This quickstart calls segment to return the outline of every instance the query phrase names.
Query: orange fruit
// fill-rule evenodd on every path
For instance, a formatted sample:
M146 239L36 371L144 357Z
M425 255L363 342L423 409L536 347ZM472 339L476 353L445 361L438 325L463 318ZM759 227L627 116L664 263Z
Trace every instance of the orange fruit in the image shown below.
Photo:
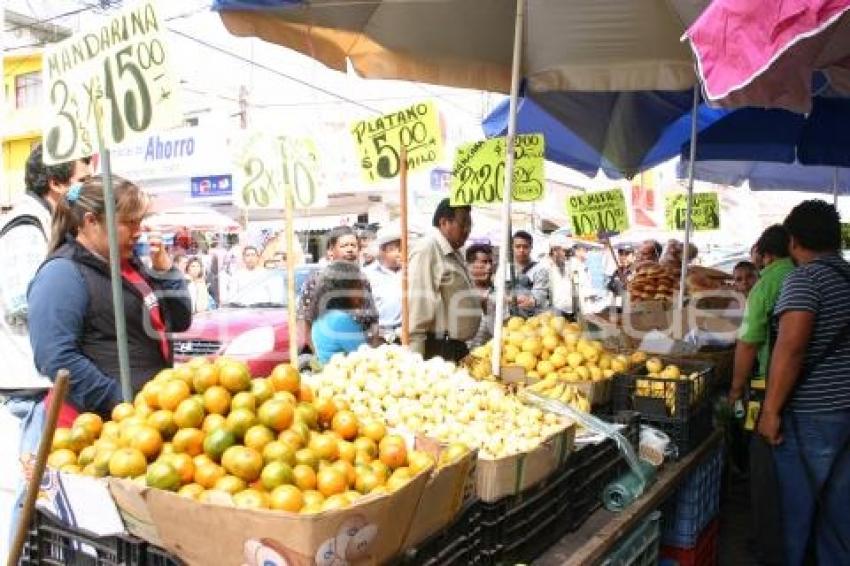
M114 448L112 449L99 449L92 463L92 464L97 470L99 478L109 473L109 463L112 456L118 448Z
M408 460L409 467L411 472L414 476L425 470L434 466L435 464L435 460L433 456L423 451L414 450L409 453Z
M193 357L184 364L186 365L196 370L196 371L202 367L214 365L207 358L202 356Z
M60 448L55 450L48 456L47 463L51 468L59 469L68 464L77 464L77 454L73 451L67 448Z
M204 391L203 396L204 407L208 413L226 415L230 409L231 395L229 391L223 387L215 384Z
M260 405L272 398L275 391L273 384L267 378L256 378L251 381L251 386L250 390L256 401Z
M341 472L345 475L347 482L347 486L354 486L356 479L356 472L354 466L350 463L341 460L337 460L329 466Z
M230 408L231 411L241 408L247 409L252 412L256 412L256 399L250 391L242 391L241 392L235 393L232 398Z
M154 409L150 407L145 403L143 402L138 405L135 408L134 416L140 417L142 418L146 418L152 414Z
M389 467L380 460L373 460L369 465L372 469L381 479L383 483L387 481L391 475L391 471Z
M318 412L310 403L300 402L295 409L295 421L304 423L308 428L314 430L318 428Z
M207 489L212 489L221 478L225 477L226 473L224 468L214 463L205 463L195 467L193 478L196 483Z
M336 413L337 409L332 399L327 397L321 397L313 401L313 405L316 409L318 414L318 424L324 428L330 428L333 418Z
M96 437L91 433L89 429L82 426L72 426L70 434L70 448L76 452L80 451L87 446L91 445Z
M306 465L312 468L317 468L318 464L318 459L316 455L313 451L308 448L303 448L296 451L295 456L296 464Z
M150 381L143 386L141 393L147 405L154 409L159 408L159 393L162 386L162 382Z
M355 445L351 442L343 440L337 440L338 459L346 461L352 464L354 463L356 455L356 450Z
M294 394L290 392L286 391L277 391L273 394L272 399L285 401L289 403L294 407L298 404L298 400Z
M261 482L263 487L270 491L281 485L294 483L294 478L292 468L288 465L279 461L274 461L263 467L260 477Z
M400 444L406 447L406 442L401 436L397 435L386 435L378 444L379 452L385 448L385 446L392 444Z
M93 462L95 458L98 451L97 447L91 445L82 449L79 453L77 460L77 464L84 467Z
M303 447L305 443L303 437L297 432L291 429L289 429L280 433L278 437L279 441L297 450Z
M332 422L332 429L340 435L344 440L353 440L357 437L359 425L358 420L354 413L348 410L340 410L334 415Z
M293 512L297 512L301 510L304 505L304 497L301 491L293 485L280 485L272 490L270 496L270 506L272 509Z
M378 453L378 446L376 442L370 438L366 437L359 437L354 440L354 445L356 452L364 452L368 454L373 458L377 457Z
M302 490L302 495L304 502L304 506L320 505L325 499L324 495L314 489L310 489L308 490Z
M157 429L147 425L143 425L133 429L132 436L129 437L129 447L137 449L143 453L148 460L153 460L158 456L162 448L163 444L162 436Z
M173 445L171 442L164 442L162 448L160 452L160 455L166 454L170 454L175 453Z
M193 482L195 467L192 456L185 453L174 453L170 454L164 455L159 459L172 465L179 475L182 484L187 484Z
M393 473L387 481L386 486L390 492L396 491L409 482L412 477L408 468L399 468L393 472Z
M204 439L203 444L203 451L210 459L216 462L220 461L221 457L227 449L235 445L236 441L236 437L234 433L224 428L218 428L209 433Z
M295 449L291 446L283 442L275 440L265 445L262 452L264 463L267 465L274 461L279 461L287 464L291 466L295 466Z
M114 407L111 413L111 420L118 422L122 421L125 418L132 415L135 411L135 408L132 404L124 402L125 403L120 403Z
M261 424L257 424L248 429L245 433L243 443L246 447L252 448L261 453L266 445L271 442L275 441L276 437L273 431L267 427Z
M182 452L195 456L203 452L203 444L205 436L203 432L197 428L179 429L172 439L172 444L175 452L181 453Z
M293 421L294 413L293 405L285 401L280 400L270 399L262 404L259 409L258 414L259 422L273 430L280 432L290 427Z
M321 508L322 511L335 510L343 509L349 506L351 501L341 493L337 493L330 496L322 503Z
M255 415L251 410L240 408L232 411L226 416L225 428L233 432L240 439L244 436L248 429L258 423Z
M355 480L355 487L357 491L363 494L367 494L373 491L377 487L382 484L381 478L373 470L370 469L366 470L358 471Z
M216 490L224 491L232 495L241 491L247 488L247 485L245 481L237 477L230 475L226 475L217 480L213 489Z
M163 409L174 411L179 406L181 402L190 397L191 393L189 385L184 381L176 379L163 384L158 394L159 406Z
M104 423L100 436L101 439L118 439L120 435L120 424L116 422L112 421L108 421Z
M196 483L190 483L181 487L178 491L178 496L184 497L195 500L198 500L201 494L205 491L204 487Z
M261 454L256 450L242 446L235 446L228 449L222 457L222 464L229 473L248 482L253 482L259 478L263 467L263 459Z
M315 397L314 393L312 389L308 384L302 383L299 389L298 394L298 400L305 402L309 402L313 401Z
M126 447L119 449L112 453L108 463L109 475L121 478L134 478L145 474L147 463L145 456L140 450Z
M176 491L180 488L181 482L180 477L176 469L169 463L161 460L152 463L148 466L146 476L146 484L150 487L171 491Z
M198 428L202 425L205 415L203 406L193 399L184 399L178 406L174 412L174 422L180 428Z
M311 439L308 445L318 459L332 461L337 459L339 455L338 441L330 436L325 434L316 434Z
M232 393L250 390L250 384L251 378L249 370L246 364L242 362L234 360L228 360L219 366L219 383Z
M55 429L52 441L51 448L52 451L63 449L68 449L70 450L73 445L71 438L71 429L66 427L59 427Z
M390 468L395 469L407 465L407 454L406 445L403 443L389 443L379 448L379 457L380 461Z
M269 504L268 495L255 489L247 489L233 495L233 499L234 505L237 507L255 509L268 508Z
M384 424L376 420L370 420L361 424L359 434L371 439L378 444L386 435L386 428Z
M173 380L175 376L173 368L166 368L157 373L157 374L152 381L158 382L159 383L163 383L168 382Z
M199 466L207 464L216 463L208 456L203 453L193 457L193 462L196 468Z
M206 416L203 421L201 429L207 434L212 431L219 428L223 428L226 422L226 418L219 414L211 413Z
M217 366L210 364L205 364L195 368L195 372L192 383L194 391L202 394L211 387L218 385L219 373L219 369Z
M85 465L82 469L82 474L87 476L96 477L104 477L102 476L92 462L91 464Z
M356 451L355 456L353 463L356 465L368 464L374 461L374 457L368 452L364 451Z
M345 473L333 467L329 466L319 471L316 477L316 485L318 491L327 497L336 494L344 493L347 489L348 485L348 479Z
M175 434L178 429L173 412L166 410L156 410L147 418L146 423L159 431L163 438L170 438Z
M316 488L317 484L317 477L313 468L307 465L299 464L293 468L293 477L294 483L300 490L312 490Z
M451 444L440 453L439 460L439 465L444 466L458 461L469 453L469 447L462 443L457 442Z
M78 414L73 423L73 427L81 427L87 429L93 438L98 438L102 430L103 424L102 418L97 414L89 412Z
M288 363L283 363L277 365L272 371L268 378L272 385L275 391L288 391L294 394L298 393L300 389L301 383L300 375L297 369Z
M74 474L82 474L82 469L79 465L75 464L69 464L64 465L59 468L62 472Z
M180 365L173 368L173 374L172 381L177 380L183 381L187 386L192 387L195 373L195 369L187 365Z

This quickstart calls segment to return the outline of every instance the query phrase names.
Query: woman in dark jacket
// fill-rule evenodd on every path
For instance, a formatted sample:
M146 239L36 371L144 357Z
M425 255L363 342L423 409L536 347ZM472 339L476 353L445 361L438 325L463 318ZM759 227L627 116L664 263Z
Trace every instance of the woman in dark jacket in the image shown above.
M114 406L122 401L115 323L108 258L109 254L102 179L99 175L73 187L55 209L49 254L30 286L28 295L30 332L36 366L42 374L52 378L61 367L70 371L70 388L67 401L77 412L89 411L108 416ZM172 265L172 260L162 245L153 244L151 250L152 269L146 269L132 252L141 232L141 222L150 207L150 198L133 183L113 176L117 227L132 388L135 393L160 370L173 363L170 333L186 330L191 324L191 303L183 274Z

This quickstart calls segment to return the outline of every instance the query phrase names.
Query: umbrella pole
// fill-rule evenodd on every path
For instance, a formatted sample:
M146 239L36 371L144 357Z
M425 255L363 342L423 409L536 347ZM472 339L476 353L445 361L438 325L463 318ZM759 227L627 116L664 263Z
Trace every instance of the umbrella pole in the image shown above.
M515 161L514 148L516 129L519 85L522 57L523 31L525 15L525 0L517 0L510 98L508 129L506 143L506 160L504 190L502 206L502 220L500 244L502 248L497 273L496 287L497 293L495 307L493 347L491 362L493 375L500 375L501 368L502 328L504 319L508 254L510 246L510 230L511 204Z
M409 270L408 229L408 178L407 155L406 147L402 147L401 152L400 187L400 213L402 274L402 313L401 344L409 347L410 339L410 320L409 297Z
M690 145L688 169L687 203L686 214L686 220L680 280L680 290L678 298L678 311L680 315L683 309L688 265L690 241L690 235L692 228L692 212L694 180L697 137L697 123L699 99L699 82L693 87L693 101L691 119Z

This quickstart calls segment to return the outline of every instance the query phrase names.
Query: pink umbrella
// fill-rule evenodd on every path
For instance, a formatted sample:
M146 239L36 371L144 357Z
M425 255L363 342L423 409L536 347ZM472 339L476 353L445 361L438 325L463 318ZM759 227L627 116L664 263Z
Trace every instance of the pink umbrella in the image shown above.
M846 93L850 92L850 0L787 0L780 2L766 2L762 0L715 0L685 33L695 54L707 98L724 106L756 106L782 108L803 113L811 111L812 75L815 70L824 71L834 89Z

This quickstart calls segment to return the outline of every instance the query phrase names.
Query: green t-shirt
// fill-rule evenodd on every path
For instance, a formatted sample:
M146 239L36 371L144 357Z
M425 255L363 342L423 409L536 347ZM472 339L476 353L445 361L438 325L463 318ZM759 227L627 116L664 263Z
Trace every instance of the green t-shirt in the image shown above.
M738 336L740 340L747 343L761 346L758 356L759 364L759 376L766 376L768 368L769 356L769 336L772 312L779 296L784 280L795 268L791 258L783 258L773 262L761 271L759 279L749 294L743 319Z

